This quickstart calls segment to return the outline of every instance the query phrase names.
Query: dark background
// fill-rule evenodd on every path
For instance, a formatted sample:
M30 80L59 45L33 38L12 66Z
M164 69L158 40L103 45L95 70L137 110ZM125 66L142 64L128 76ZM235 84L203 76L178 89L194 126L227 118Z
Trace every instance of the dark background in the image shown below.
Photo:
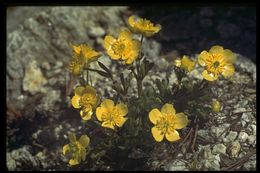
M232 51L243 55L249 58L254 62L256 62L256 6L247 6L233 7L227 6L205 7L194 7L190 6L180 7L176 6L172 7L162 6L156 7L132 7L131 9L138 12L139 16L149 19L153 22L154 21L162 25L162 31L154 38L162 44L162 52L168 52L176 50L180 56L184 54L190 55L201 52L203 50L207 50L212 46L217 44L232 50Z

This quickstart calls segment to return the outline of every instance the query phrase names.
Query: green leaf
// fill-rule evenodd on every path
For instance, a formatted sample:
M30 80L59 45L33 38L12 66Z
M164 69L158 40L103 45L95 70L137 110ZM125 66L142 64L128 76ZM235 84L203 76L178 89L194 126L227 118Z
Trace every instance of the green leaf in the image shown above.
M105 70L110 77L113 78L111 71L102 63L98 61L99 66L104 70Z
M93 71L98 73L100 75L107 78L111 78L109 74L106 72L100 70L92 69L88 69L89 71Z

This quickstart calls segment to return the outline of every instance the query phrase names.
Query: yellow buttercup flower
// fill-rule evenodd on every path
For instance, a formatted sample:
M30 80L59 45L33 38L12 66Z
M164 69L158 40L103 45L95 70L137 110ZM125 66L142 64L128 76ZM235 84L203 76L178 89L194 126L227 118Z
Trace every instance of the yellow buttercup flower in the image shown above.
M132 31L136 33L139 33L147 37L153 36L154 34L158 33L161 29L161 25L157 24L158 25L155 25L149 20L137 17L133 15L129 17L128 22Z
M95 108L98 103L99 99L99 97L96 92L96 91L93 87L89 86L84 87L80 86L82 87L77 87L74 92L75 92L75 95L72 97L71 102L73 107L77 109L81 109L80 113L81 117L84 120L90 120L93 113L93 108Z
M203 66L205 70L202 73L203 78L209 81L213 81L219 78L219 74L221 74L225 77L229 77L233 75L235 71L233 64L236 60L236 58L233 52L228 49L223 49L223 47L221 46L214 46L208 51L210 52L204 51L202 51L199 56L198 59L198 63L202 66Z
M98 120L102 122L102 127L106 127L108 128L115 129L115 126L122 127L126 120L128 119L124 117L128 112L128 109L126 105L121 103L116 105L115 106L113 101L109 99L105 99L101 104L101 106L96 109L96 115Z
M83 56L85 59L87 63L89 63L93 61L94 61L101 56L101 53L99 52L97 52L94 50L89 46L85 44L81 44L77 46L73 45L72 46L75 56Z
M139 53L140 49L140 42L137 40L132 38L132 33L127 29L123 29L120 33L118 39L116 39L113 37L109 35L105 37L103 45L106 50L108 55L114 60L118 60L120 59L124 60L126 64L132 64L133 62L137 57Z
M190 59L189 58L188 56L184 55L182 59L178 59L174 61L174 62L176 66L181 68L185 70L190 72L191 71L193 70L195 66L195 62Z
M221 105L219 101L215 100L214 102L213 100L211 107L213 112L217 112L216 113L220 111L221 107Z
M70 61L69 66L69 71L74 75L80 75L83 70L85 64L85 60L83 56L76 56L74 55Z
M78 141L74 133L71 133L67 136L69 136L70 143L63 146L63 154L66 156L71 158L69 161L69 165L73 166L74 165L80 164L80 162L85 160L86 156L86 152L87 152L86 148L88 147L90 140L88 136L86 135L82 135Z
M164 138L164 136L165 136L167 140L172 142L180 139L179 132L175 129L181 129L188 125L188 120L187 116L183 113L176 113L175 109L172 104L167 103L161 108L161 112L157 109L152 109L149 113L149 118L151 122L155 125L151 130L152 134L154 138L157 142L161 142Z

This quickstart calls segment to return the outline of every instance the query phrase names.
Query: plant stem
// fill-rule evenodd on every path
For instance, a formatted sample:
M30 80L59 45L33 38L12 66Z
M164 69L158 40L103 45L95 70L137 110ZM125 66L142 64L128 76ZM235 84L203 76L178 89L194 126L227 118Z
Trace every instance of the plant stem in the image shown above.
M88 68L86 72L87 74L87 85L89 85L89 72Z
M143 35L141 35L140 43L141 43L139 56L138 57L136 63L137 74L136 78L137 82L138 96L140 98L143 92L142 84L142 80L143 80L140 73L141 73L140 66L141 66L140 61L142 53L142 47L143 39Z

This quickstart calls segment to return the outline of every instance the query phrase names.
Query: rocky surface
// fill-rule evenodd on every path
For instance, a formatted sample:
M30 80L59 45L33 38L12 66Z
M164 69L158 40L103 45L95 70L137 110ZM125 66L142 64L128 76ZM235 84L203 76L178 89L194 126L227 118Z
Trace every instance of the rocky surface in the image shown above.
M126 7L50 7L46 8L39 8L36 13L29 13L25 20L20 19L19 25L10 24L7 37L7 107L14 113L8 115L7 139L7 169L12 170L70 170L65 159L61 154L61 147L68 142L67 132L75 132L79 135L83 133L84 129L78 113L70 108L69 97L65 89L69 81L67 65L72 53L69 44L74 43L87 43L99 50L103 50L101 43L104 36L109 33L116 36L120 27L125 26L125 20L132 12ZM163 143L157 145L149 154L149 158L145 166L151 170L161 169L174 171L181 170L224 170L230 165L242 159L256 148L256 65L246 57L238 54L238 59L235 65L237 71L231 80L219 80L212 90L213 94L223 105L219 113L208 115L213 117L212 122L207 123L198 129L198 137L193 153L182 148L175 158L170 152L171 148ZM144 80L144 86L154 85L155 79L169 78L169 86L177 81L176 74L172 71L173 60L180 52L163 53L165 43L156 41L152 38L144 39L143 51L155 65L153 69ZM112 82L98 75L93 74L91 79L103 96L112 97L115 93L110 86ZM249 159L232 169L237 170L256 170L256 152ZM110 68L113 72L117 72L117 65L105 55L98 59ZM202 10L201 15L209 16L204 22L206 28L212 21L210 16L214 15L214 10ZM194 70L189 75L197 80L201 79L200 70ZM201 50L186 53L194 59ZM97 63L93 63L90 68L99 68ZM129 94L136 94L137 90L130 90ZM218 27L217 31L225 33L222 28ZM228 24L229 28L237 28L231 24ZM181 48L173 45L172 50ZM25 119L20 119L16 117L28 117ZM182 36L175 33L176 38ZM227 25L224 20L221 25ZM240 33L233 33L235 37ZM125 70L124 75L130 73ZM192 37L188 33L186 37ZM109 166L101 169L109 169ZM134 80L132 86L136 85ZM241 116L238 121L237 116Z

